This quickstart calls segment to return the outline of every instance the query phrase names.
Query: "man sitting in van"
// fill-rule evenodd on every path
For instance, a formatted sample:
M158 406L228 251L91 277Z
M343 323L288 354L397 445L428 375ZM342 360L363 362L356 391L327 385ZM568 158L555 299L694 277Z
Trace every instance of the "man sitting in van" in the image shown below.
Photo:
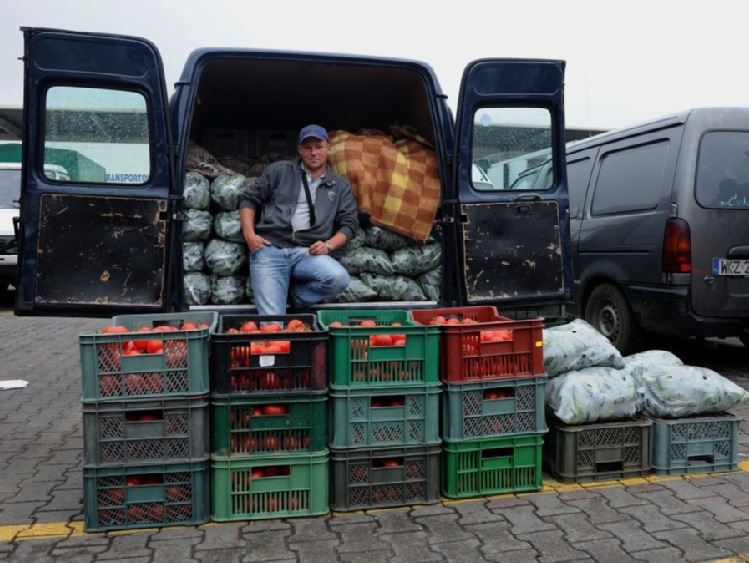
M312 123L300 131L297 148L300 158L272 163L254 183L246 189L240 205L240 218L243 234L250 250L250 273L256 307L259 315L276 316L285 314L287 298L297 311L328 300L342 293L350 283L350 276L342 265L330 256L331 252L341 248L356 235L358 228L357 204L348 179L333 172L327 161L331 147L327 130Z

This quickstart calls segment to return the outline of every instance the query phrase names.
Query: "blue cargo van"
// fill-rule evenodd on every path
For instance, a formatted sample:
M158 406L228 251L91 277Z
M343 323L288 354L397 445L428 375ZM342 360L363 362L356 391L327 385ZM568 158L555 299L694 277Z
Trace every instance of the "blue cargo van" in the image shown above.
M185 296L185 172L193 168L191 148L198 147L217 157L226 152L258 162L269 154L295 154L295 133L310 121L338 131L389 130L395 125L406 128L435 156L441 193L428 243L440 245L441 254L438 294L417 302L389 301L379 295L366 303L367 307L414 307L492 305L509 314L546 314L571 301L572 293L563 103L564 61L532 59L480 59L464 68L457 112L452 112L430 65L420 61L339 54L228 48L198 48L189 57L169 100L158 48L143 38L23 27L25 64L23 185L20 219L20 280L15 307L17 315L104 315L182 310L193 306ZM108 173L101 181L62 180L44 175L45 152L64 145L99 162ZM544 152L550 181L536 187L504 177L504 186L494 186L487 172L496 163ZM523 175L522 167L515 167L508 174Z

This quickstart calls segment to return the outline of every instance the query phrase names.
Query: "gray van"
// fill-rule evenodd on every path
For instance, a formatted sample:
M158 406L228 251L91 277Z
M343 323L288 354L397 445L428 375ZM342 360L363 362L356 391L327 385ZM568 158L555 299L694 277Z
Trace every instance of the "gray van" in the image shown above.
M687 111L567 144L567 168L569 184L573 270L575 281L575 312L607 336L623 354L640 350L645 334L693 337L737 337L749 346L749 108L702 108Z

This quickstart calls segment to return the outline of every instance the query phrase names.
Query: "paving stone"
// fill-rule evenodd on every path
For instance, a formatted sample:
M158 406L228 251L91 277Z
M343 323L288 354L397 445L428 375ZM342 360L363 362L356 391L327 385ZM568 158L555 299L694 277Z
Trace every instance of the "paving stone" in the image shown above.
M79 516L82 516L83 512L81 507L76 509L53 511L46 511L46 506L34 512L34 517L35 523L50 523L69 522Z
M455 510L454 506L458 503L449 502L446 504L440 503L416 507L411 510L411 516L415 518L416 517L447 514L454 514Z
M621 548L621 543L616 539L599 539L595 541L574 542L570 540L572 544L576 549L584 551L590 555L597 563L633 563L641 561L633 557L626 552Z
M413 521L409 512L403 511L388 511L387 513L379 514L373 514L379 523L379 534L396 533L408 533L423 530L423 526Z
M719 521L724 523L745 520L749 520L749 511L731 506L727 500L721 497L710 497L708 498L693 499L686 501L707 511L711 514Z
M33 515L36 510L46 504L46 500L42 502L28 502L16 503L8 502L0 506L0 525L10 525L29 524L33 522Z
M607 501L609 507L615 510L620 508L648 504L647 495L643 495L643 497L635 496L623 487L598 488L596 492Z
M98 559L103 560L118 560L127 558L129 563L129 558L137 557L142 558L150 558L153 554L153 552L147 545L150 540L150 534L143 532L130 534L114 535L108 538L109 544L109 549L99 555Z
M557 515L546 517L546 521L554 524L564 532L566 541L572 544L579 542L601 539L612 538L611 533L599 529L590 524L587 518L584 514L573 514L569 515Z
M248 544L241 536L242 523L226 523L225 524L213 526L205 526L203 529L203 540L195 546L196 554L200 550L204 550L227 548L243 548Z
M718 540L711 542L717 547L728 550L735 554L739 555L739 554L746 558L749 553L749 534L743 534L743 535L735 538Z
M541 520L535 513L532 505L528 506L520 506L512 508L497 510L497 513L505 517L511 524L511 533L515 535L530 532L545 530L551 530L556 529L554 525Z
M588 489L583 489L559 493L559 499L565 502L576 500L580 500L601 498L601 494L597 491L604 489L603 488L594 490Z
M463 525L478 524L488 522L493 522L504 521L503 517L487 509L485 502L468 502L452 504L451 507L458 513L458 524Z
M337 549L338 553L361 552L386 550L390 547L376 535L377 527L377 523L371 522L346 525L333 528L338 535L341 543Z
M395 555L388 563L411 563L433 561L444 561L442 555L431 549L428 536L426 532L415 532L406 534L384 534L380 537L389 544Z
M292 534L289 539L289 543L297 543L309 541L334 540L338 539L336 535L329 529L327 524L328 520L321 518L296 518L288 522L291 526Z
M43 508L46 510L62 510L68 508L79 508L83 506L83 493L82 489L68 489L58 490L56 489L51 492L51 501Z
M630 494L636 495L646 493L652 493L665 490L663 484L653 483L643 483L627 486L626 489Z
M541 554L537 560L541 562L582 561L592 560L586 552L575 549L564 540L562 531L557 530L532 533L519 534L517 539L529 542L533 547L537 551Z
M486 507L490 510L510 508L521 506L527 506L531 505L530 501L526 498L519 498L513 496L509 497L502 497L488 500Z
M637 494L642 498L646 498L649 502L658 506L661 513L666 515L681 514L699 511L699 507L687 503L679 499L675 496L674 492L668 489L663 488L646 494Z
M49 553L54 549L57 539L39 539L37 540L27 540L19 542L13 554L12 559L15 562L49 563L56 560Z
M376 517L371 513L340 513L330 520L330 527L353 524L366 524L376 522ZM390 511L383 511L379 513L382 514Z
M643 529L647 532L651 533L682 528L686 527L685 523L676 521L661 513L657 506L651 505L646 505L641 507L624 508L619 510L624 514L627 514L639 521L643 525Z
M700 498L707 498L713 496L717 496L717 494L707 489L696 486L693 482L682 479L676 479L662 482L662 486L672 491L678 499L685 500Z
M286 562L286 560L312 563L317 561L324 562L329 562L336 561L335 550L338 544L338 541L325 540L314 542L305 542L294 544L291 548L291 557L288 556L289 550L284 550L275 554L272 550L264 552L265 555L272 557L272 559L258 557L254 543L249 548L242 562L253 563L259 561L273 561L277 560ZM257 539L253 536L253 542Z
M627 516L611 508L605 498L599 494L594 497L588 498L583 498L575 500L570 500L569 504L578 508L588 516L592 525L597 526L598 524L618 521L627 519ZM641 507L632 507L631 510L636 510Z
M156 532L150 535L150 542L185 540L195 543L202 541L204 527L176 526L171 527L166 527L158 529Z
M710 544L700 537L698 531L688 528L684 528L677 530L671 530L667 532L661 532L654 534L656 538L666 541L681 551L686 561L700 561L723 558L734 554L727 549L714 546Z
M203 563L241 563L247 554L245 549L241 548L221 548L209 550L196 551L194 557Z
M192 557L193 549L193 545L189 542L184 540L171 540L155 541L149 542L148 547L153 550L153 561L175 562L184 563L198 563L198 560Z
M725 539L734 537L738 537L746 533L744 530L733 528L714 519L706 516L704 512L701 511L696 513L672 515L673 519L683 522L699 532L700 536L707 541L713 541L719 539Z
M418 518L414 518L415 522L423 526L429 537L430 544L434 544L446 542L467 540L472 538L472 535L468 533L458 525L458 516L455 514L441 515Z
M53 549L50 554L54 557L55 561L69 561L75 563L80 563L84 561L94 561L98 555L107 550L106 546L87 545L82 547L70 549Z
M649 551L639 552L633 555L639 560L657 563L684 563L684 558L679 549L672 547Z
M532 547L528 542L518 540L515 536L510 533L510 526L506 523L490 523L484 524L466 526L466 530L472 533L481 541L483 546L481 550L484 555L494 557L509 551L517 551L521 550L526 551Z
M272 531L291 531L291 525L287 522L276 519L271 520L260 520L252 521L243 527L241 531L243 535L247 534L264 533Z
M391 550L378 550L374 551L362 552L338 553L338 558L341 562L348 563L387 563L392 558L393 554Z
M623 550L629 553L667 548L667 544L658 540L651 534L643 530L642 524L634 519L618 522L603 524L599 524L597 527L610 533L618 539L619 539Z
M535 550L530 549L528 550L521 550L495 554L487 554L485 557L486 561L497 563L526 563L537 560L538 554Z
M705 489L715 493L728 501L731 506L742 508L749 506L749 493L742 490L734 483L728 483L709 487Z
M475 563L483 558L480 551L481 543L476 539L466 540L442 543L437 544L433 544L433 550L443 555L447 561L458 563Z
M527 499L535 508L536 515L542 518L546 516L577 513L581 512L579 508L570 505L561 501L559 494L553 493L539 493L541 494L528 495L523 498Z
M294 558L294 552L287 547L286 542L290 536L290 530L283 531L277 530L272 531L255 533L245 535L247 552L246 561L269 561L277 559L285 559ZM296 545L305 549L316 544L329 543L327 542L304 542L306 543ZM328 556L332 555L329 551Z

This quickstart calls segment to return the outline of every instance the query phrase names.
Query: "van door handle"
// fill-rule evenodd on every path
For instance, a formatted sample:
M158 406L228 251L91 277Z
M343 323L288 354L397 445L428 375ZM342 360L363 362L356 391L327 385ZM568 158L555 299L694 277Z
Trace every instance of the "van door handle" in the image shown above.
M741 256L749 256L749 246L745 245L736 246L729 249L727 253L728 257Z
M526 201L541 201L541 197L539 195L535 194L524 194L518 196L512 200L513 202Z

